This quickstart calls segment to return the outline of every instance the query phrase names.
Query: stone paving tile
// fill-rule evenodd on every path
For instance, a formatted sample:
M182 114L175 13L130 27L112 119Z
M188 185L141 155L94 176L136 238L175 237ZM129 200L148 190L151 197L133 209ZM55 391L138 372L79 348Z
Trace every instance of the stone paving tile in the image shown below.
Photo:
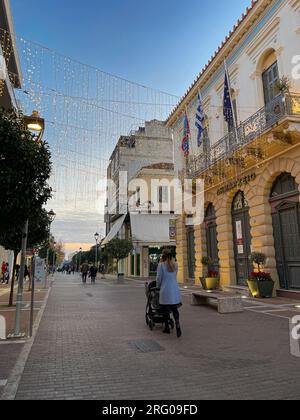
M164 336L159 326L152 333L146 326L144 321L145 297L143 288L136 284L128 282L124 285L117 285L111 281L99 281L95 286L81 285L79 279L57 275L43 318L17 393L17 399L148 399L295 399L300 397L300 359L290 356L288 320L250 311L239 314L221 315L213 308L189 306L189 296L184 294L184 305L181 311L183 336L179 341L174 335ZM154 340L166 350L154 353L141 353L133 349L128 343L135 340Z

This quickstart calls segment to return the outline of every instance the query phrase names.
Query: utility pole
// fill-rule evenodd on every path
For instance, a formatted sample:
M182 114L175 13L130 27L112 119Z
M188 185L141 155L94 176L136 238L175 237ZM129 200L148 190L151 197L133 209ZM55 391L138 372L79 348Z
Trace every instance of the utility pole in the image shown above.
M25 271L26 251L27 247L28 229L29 221L27 220L23 228L22 233L21 261L20 270L18 282L18 287L16 307L15 325L15 329L13 335L12 333L12 338L21 338L26 334L21 334L20 329L21 314L22 306L23 295L24 277Z

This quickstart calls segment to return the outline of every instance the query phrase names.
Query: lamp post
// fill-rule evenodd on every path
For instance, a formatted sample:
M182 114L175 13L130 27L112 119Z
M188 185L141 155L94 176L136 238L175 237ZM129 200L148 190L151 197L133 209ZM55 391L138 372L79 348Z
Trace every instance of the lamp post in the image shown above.
M55 273L55 269L54 269L56 257L56 254L55 249L57 244L55 241L53 244L53 259L52 270L53 274Z
M49 250L50 234L50 230L51 226L54 221L56 217L56 215L54 211L52 210L51 209L48 213L49 218L50 222L49 227L49 234L47 250L46 261L47 271L47 275L49 271Z
M79 251L79 272L80 270L81 264L82 252L82 248L80 248Z
M22 230L21 258L20 271L18 281L18 288L16 305L15 328L14 332L12 335L13 338L17 338L24 337L24 334L21 334L20 329L21 318L21 314L23 295L24 279L27 244L28 234L28 227L29 223L28 219L27 219ZM26 129L32 133L33 139L37 142L41 142L45 128L45 123L44 119L40 118L38 111L33 111L32 115L23 117L24 124Z
M98 264L98 243L100 235L97 233L96 232L94 236L95 238L96 243L95 258L95 267L98 268L97 266Z

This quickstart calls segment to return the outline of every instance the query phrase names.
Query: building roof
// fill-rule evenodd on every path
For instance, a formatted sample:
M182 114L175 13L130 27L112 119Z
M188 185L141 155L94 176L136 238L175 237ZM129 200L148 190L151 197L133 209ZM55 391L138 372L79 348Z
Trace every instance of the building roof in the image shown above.
M173 110L167 119L167 126L170 126L179 112L181 113L182 106L187 104L191 94L196 93L199 88L202 80L205 84L208 78L214 73L219 66L218 59L224 54L225 57L232 51L234 47L246 33L241 30L247 20L252 27L254 21L250 17L260 15L272 2L272 0L252 0L250 5L242 15L240 18L212 56L183 96ZM236 41L233 47L232 42L235 38ZM224 59L221 63L223 64Z

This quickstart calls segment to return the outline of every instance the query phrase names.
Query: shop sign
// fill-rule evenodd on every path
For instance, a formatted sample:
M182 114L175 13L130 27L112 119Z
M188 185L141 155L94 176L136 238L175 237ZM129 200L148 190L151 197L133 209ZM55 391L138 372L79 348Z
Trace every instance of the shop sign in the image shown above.
M45 260L40 258L35 258L35 280L37 284L44 284L45 282L46 277L45 264Z
M221 188L217 191L217 195L221 195L226 193L237 188L240 188L244 186L249 184L251 182L256 180L257 175L254 173L251 174L244 177L233 181L227 184Z

